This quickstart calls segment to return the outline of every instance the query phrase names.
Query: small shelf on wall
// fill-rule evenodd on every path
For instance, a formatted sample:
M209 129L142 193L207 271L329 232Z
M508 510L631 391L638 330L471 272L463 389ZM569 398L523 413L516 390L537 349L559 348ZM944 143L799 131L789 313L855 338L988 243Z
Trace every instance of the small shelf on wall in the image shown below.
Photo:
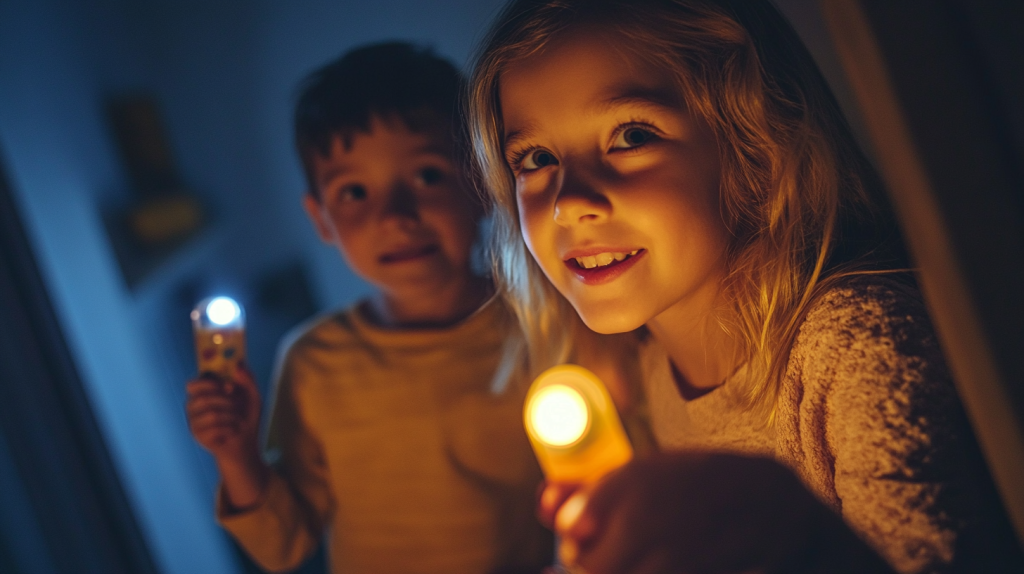
M201 201L184 184L175 166L155 97L145 94L112 96L106 103L107 116L131 185L130 198L121 204L103 208L103 219L111 245L126 284L132 289L198 235L209 224L210 214Z

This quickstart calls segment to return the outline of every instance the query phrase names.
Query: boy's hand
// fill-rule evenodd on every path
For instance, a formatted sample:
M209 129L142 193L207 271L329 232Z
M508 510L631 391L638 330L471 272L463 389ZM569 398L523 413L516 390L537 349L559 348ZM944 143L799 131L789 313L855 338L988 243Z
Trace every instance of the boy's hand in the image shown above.
M197 442L211 453L219 464L243 465L251 462L253 456L259 457L259 444L260 396L251 373L243 367L235 380L226 380L208 373L188 383L186 389L187 393L186 412L190 429Z
M556 530L563 540L561 551L563 562L582 566L589 574L778 571L793 572L810 571L823 566L821 560L841 560L845 571L884 572L891 571L833 513L811 495L790 471L771 459L707 453L671 453L631 462L591 487L582 488L562 503L555 517ZM549 488L541 496L541 511L544 515L544 496L561 497Z

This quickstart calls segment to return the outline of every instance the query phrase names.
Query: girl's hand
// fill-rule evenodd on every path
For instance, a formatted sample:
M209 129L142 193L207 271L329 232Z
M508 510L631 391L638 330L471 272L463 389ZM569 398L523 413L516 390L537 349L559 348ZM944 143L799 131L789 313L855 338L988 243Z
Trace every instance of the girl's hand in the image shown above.
M561 559L568 564L582 566L589 574L717 572L779 572L832 571L826 561L846 572L889 572L888 567L849 531L841 520L810 494L790 471L771 459L714 453L671 453L632 462L591 487L582 489L562 503L555 517L556 532L562 537Z
M206 374L187 383L186 413L190 429L197 442L212 454L219 464L227 463L236 465L246 463L254 456L259 456L259 442L260 396L251 373L244 367L239 369L237 378L228 381L211 374Z
M581 489L582 485L574 483L564 483L545 481L539 486L538 493L538 504L536 513L538 519L541 524L550 529L554 530L555 518L558 511L566 501L570 497Z

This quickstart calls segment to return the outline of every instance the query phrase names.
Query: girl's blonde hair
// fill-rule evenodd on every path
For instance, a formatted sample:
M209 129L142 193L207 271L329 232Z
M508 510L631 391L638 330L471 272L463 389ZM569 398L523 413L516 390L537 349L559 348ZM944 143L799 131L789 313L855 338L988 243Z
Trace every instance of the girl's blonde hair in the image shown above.
M902 248L878 179L858 147L823 77L791 27L767 0L519 0L506 6L485 40L474 69L468 101L473 150L482 186L494 202L495 275L520 319L531 372L567 359L579 320L572 308L547 280L526 249L519 227L514 179L504 159L502 114L498 94L501 75L509 66L537 52L569 28L587 24L613 30L625 41L620 48L675 74L680 92L690 111L706 121L716 135L722 161L721 214L733 237L728 252L728 274L722 288L732 308L717 313L719 324L739 339L748 378L746 389L751 404L770 414L799 325L816 296L847 274L905 266Z

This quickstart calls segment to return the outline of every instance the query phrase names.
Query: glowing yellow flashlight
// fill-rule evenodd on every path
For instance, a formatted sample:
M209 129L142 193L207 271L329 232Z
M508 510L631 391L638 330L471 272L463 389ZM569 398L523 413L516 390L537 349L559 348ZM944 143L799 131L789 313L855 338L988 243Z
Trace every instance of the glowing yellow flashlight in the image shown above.
M240 364L245 359L245 317L243 307L230 297L219 296L205 299L197 304L191 313L198 368L199 373L213 373L229 379L234 377Z
M530 441L543 471L548 479L563 482L587 482L598 478L629 461L634 453L608 391L596 375L583 367L565 364L554 367L541 374L533 383L527 394L524 410L524 421Z

